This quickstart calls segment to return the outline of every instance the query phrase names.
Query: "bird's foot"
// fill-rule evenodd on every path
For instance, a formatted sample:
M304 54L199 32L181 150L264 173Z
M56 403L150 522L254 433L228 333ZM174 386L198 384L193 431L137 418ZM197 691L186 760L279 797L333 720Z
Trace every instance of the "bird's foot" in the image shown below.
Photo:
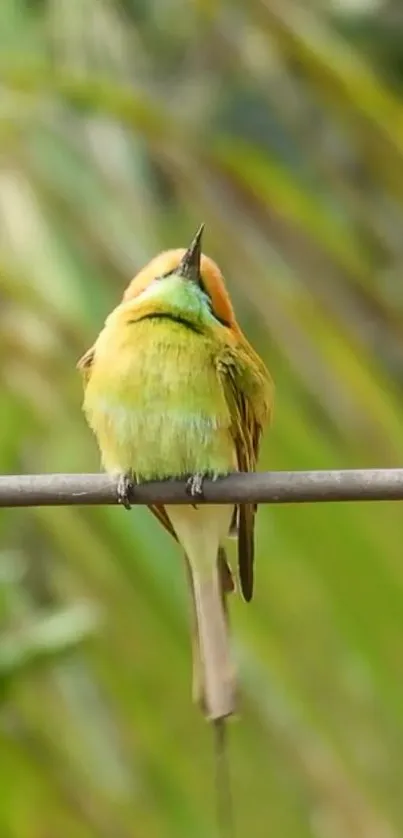
M186 491L190 494L192 498L203 498L204 496L203 486L205 475L198 473L188 478L186 485Z
M131 499L132 492L136 484L136 482L132 474L123 473L119 476L117 486L117 492L118 502L123 505L125 509L130 510L131 508L130 497Z

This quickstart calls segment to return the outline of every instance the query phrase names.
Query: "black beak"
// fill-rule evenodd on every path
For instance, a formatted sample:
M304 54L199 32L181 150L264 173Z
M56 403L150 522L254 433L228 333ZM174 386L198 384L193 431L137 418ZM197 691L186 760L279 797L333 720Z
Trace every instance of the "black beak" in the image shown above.
M182 258L177 271L179 275L195 283L200 284L201 241L204 228L204 224L201 224L188 249Z

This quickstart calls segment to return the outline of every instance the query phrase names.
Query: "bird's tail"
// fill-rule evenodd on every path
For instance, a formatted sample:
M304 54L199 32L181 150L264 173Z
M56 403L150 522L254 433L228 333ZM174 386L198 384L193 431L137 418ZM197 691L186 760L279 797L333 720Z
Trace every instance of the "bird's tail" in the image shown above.
M235 712L235 676L230 654L229 634L226 610L223 605L223 593L221 589L220 577L216 566L210 576L202 576L197 573L193 572L193 587L197 627L197 631L200 661L203 701L206 716L212 720L225 718Z
M178 537L186 552L194 606L193 649L194 695L201 703L206 716L210 721L225 718L235 712L236 696L236 682L234 669L231 658L229 632L225 603L226 593L232 582L224 551L220 547L221 540L227 536L232 509L225 507L211 507L203 505L195 509L191 507L172 507L168 513Z
M185 550L193 600L193 688L194 696L202 706L205 715L213 724L215 736L217 803L217 814L221 835L233 836L231 793L225 739L225 719L236 711L236 680L230 653L229 630L226 602L227 593L233 589L233 582L224 551L220 545L223 538L227 536L232 509L202 506L197 509L190 507L172 507L169 514L177 536Z
M225 639L221 643L221 647L225 649L225 655L221 653L220 660L215 662L211 661L214 683L218 678L225 682L220 690L221 695L220 706L224 705L225 712L217 715L219 708L207 693L207 670L211 657L206 661L206 653L214 640L217 630L210 624L210 630L207 637L202 634L203 614L211 614L212 600L211 581L209 591L206 584L201 585L201 594L197 600L196 595L194 577L188 557L186 555L186 561L192 601L191 615L192 623L192 644L193 676L192 691L194 700L200 707L203 713L211 719L225 717L234 712L236 700L236 689L235 678L231 662L228 657L229 653L229 619L227 603L227 597L234 589L234 583L230 569L228 565L224 548L219 547L217 558L217 573L222 615L219 619L219 634L222 634L222 623L224 623ZM213 603L213 613L216 607ZM207 616L208 622L211 617Z

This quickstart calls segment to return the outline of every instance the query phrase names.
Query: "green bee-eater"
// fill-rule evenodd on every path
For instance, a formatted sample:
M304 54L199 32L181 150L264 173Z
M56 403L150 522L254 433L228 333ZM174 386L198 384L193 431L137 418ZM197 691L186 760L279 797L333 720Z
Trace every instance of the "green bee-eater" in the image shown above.
M202 226L188 250L171 250L158 255L132 280L121 302L109 316L94 346L79 361L85 383L84 412L97 438L105 470L120 475L121 498L126 505L130 481L194 476L189 506L150 507L168 531L181 543L187 557L195 609L194 661L194 693L210 719L220 719L234 713L236 701L235 676L231 661L224 595L234 588L223 545L230 530L237 533L240 586L245 600L251 600L253 589L254 529L255 506L251 503L240 506L196 504L202 478L255 469L262 429L267 424L272 408L273 386L267 368L240 331L219 267L201 252Z

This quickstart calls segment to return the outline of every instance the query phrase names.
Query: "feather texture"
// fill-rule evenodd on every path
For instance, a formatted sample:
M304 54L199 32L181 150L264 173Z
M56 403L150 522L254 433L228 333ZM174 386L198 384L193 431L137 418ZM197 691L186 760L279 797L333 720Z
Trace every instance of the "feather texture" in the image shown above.
M154 479L199 474L217 476L236 470L253 471L256 466L261 434L270 417L273 392L272 382L266 368L240 330L219 268L207 256L201 255L199 278L197 282L184 278L179 267L186 251L176 250L161 254L140 272L128 286L121 304L110 314L99 337L78 363L85 387L84 410L98 441L104 466L110 472L133 475L139 479ZM238 507L172 507L152 506L151 510L171 536L180 542L186 554L195 611L194 632L194 691L209 717L220 718L234 712L235 684L230 655L226 615L225 597L234 587L223 544L230 528L237 531L240 586L245 599L250 601L253 591L254 533L255 505L247 504Z

